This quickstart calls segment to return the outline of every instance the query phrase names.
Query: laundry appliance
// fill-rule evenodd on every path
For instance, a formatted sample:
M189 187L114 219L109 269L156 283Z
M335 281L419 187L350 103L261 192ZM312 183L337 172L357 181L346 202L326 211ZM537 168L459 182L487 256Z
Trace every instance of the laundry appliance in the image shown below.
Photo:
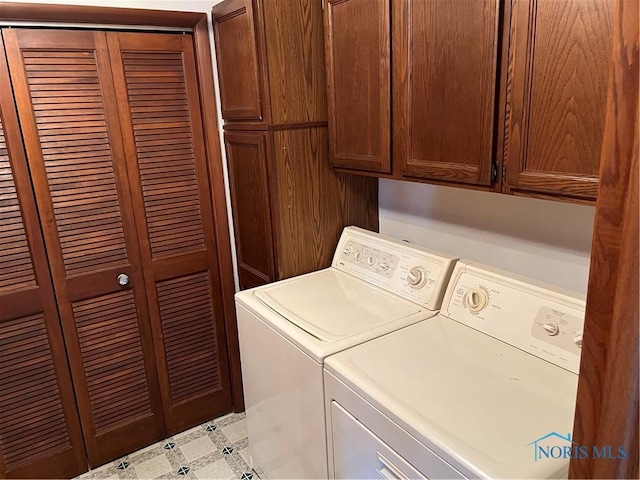
M324 360L328 356L434 316L440 307L446 286L457 258L353 227L346 227L342 233L330 267L322 270L238 293L236 303L251 466L264 478L327 478L328 468L324 400L323 369Z

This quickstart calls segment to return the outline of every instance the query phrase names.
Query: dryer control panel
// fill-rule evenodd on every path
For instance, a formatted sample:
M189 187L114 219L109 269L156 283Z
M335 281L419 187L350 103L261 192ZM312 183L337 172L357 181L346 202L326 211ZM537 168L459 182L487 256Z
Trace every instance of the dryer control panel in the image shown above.
M578 374L580 358L585 307L584 298L572 292L565 291L556 287L468 261L462 260L456 266L444 299L441 314L570 371Z
M346 227L343 232L334 256L332 267L350 274L431 310L436 310L440 308L443 296L457 257L429 250L423 247L384 236L355 227Z

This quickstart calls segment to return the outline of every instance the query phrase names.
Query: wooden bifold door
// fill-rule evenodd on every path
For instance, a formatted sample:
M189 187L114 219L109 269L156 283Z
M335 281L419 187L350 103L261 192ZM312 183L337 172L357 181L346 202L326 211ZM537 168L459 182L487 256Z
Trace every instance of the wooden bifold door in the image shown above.
M190 35L175 34L9 29L2 31L7 59L53 283L81 426L90 466L98 465L232 409L211 203L192 40ZM53 363L67 365L62 357ZM3 447L0 458L8 455Z

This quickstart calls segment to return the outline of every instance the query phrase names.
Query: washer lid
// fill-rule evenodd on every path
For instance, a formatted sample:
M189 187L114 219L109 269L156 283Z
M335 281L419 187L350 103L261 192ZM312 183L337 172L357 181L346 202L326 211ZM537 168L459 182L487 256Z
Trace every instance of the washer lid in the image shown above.
M334 342L384 324L398 320L420 312L419 308L411 303L349 275L330 268L311 275L304 276L257 290L255 294L260 301L280 315L318 339L327 342Z
M578 376L574 374L443 316L437 316L327 358L325 368L352 388L381 411L467 476L493 478L554 478L567 472L569 459L539 458L535 447L547 445L572 446L566 438L572 430Z

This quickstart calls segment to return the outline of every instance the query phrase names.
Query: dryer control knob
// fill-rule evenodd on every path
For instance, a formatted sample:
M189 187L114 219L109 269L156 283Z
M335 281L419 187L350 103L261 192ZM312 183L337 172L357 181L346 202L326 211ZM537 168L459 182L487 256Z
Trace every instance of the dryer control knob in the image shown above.
M550 336L554 336L558 334L560 330L558 325L552 322L548 322L543 325L543 329L544 329L546 334Z
M465 296L465 303L467 308L473 313L477 313L486 307L488 301L488 297L487 293L484 289L480 288L473 288L468 291Z
M573 341L576 345L578 348L582 348L583 336L583 332L581 331L574 336Z
M415 266L409 270L407 277L407 281L410 286L415 289L419 289L425 284L427 277L426 272L424 268L419 266Z

